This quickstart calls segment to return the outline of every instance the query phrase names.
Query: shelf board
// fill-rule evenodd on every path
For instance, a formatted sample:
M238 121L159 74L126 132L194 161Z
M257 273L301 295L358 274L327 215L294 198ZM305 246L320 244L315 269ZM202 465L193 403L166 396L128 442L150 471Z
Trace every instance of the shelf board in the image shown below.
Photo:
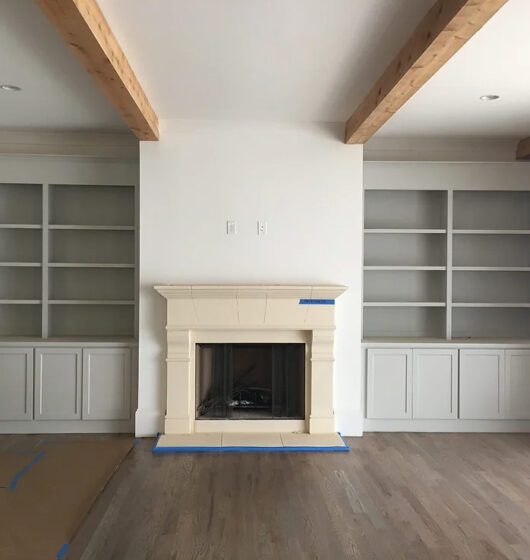
M373 265L365 265L364 268L365 271L373 271L378 270L383 271L387 270L388 271L413 270L437 270L442 271L446 270L446 266L415 266L411 265L401 266L374 265Z
M38 305L42 303L43 302L39 299L34 299L36 300L30 299L0 299L0 304L19 305Z
M383 302L365 302L362 304L366 307L445 307L447 303L443 302L390 302L387 301Z
M136 227L132 226L94 225L70 225L54 224L50 224L49 227L50 230L78 230L101 231L134 231Z
M131 268L131 269L135 268L135 265L130 263L59 263L49 263L48 266L54 268Z
M526 230L524 229L520 230L510 229L499 230L489 229L480 230L462 229L457 229L453 230L453 234L464 234L479 235L483 234L486 235L530 235L530 230Z
M423 229L389 228L365 228L364 231L365 233L378 234L444 234L448 231L445 229Z
M42 229L42 225L38 224L0 224L0 229Z
M5 262L0 262L0 267L42 267L41 262L7 262L3 261Z
M452 307L469 308L530 308L530 303L517 303L507 302L503 303L493 302L453 302Z
M76 299L69 299L65 300L49 300L49 305L134 305L136 301L132 300L98 300Z
M530 271L530 267L510 267L502 266L498 267L486 266L453 266L453 271L508 271L508 272L512 271L516 272L521 271L523 272Z

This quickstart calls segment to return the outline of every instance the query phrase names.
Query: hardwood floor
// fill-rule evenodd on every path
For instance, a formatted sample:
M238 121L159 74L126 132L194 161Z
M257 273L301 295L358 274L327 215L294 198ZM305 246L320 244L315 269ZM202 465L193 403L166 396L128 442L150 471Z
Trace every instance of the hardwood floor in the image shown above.
M530 559L530 434L368 434L361 438L346 438L352 449L349 453L220 453L152 456L152 440L144 440L133 450L97 501L71 545L68 557L86 560L231 559L386 559ZM31 445L31 436L0 436L0 449L13 446L14 441Z

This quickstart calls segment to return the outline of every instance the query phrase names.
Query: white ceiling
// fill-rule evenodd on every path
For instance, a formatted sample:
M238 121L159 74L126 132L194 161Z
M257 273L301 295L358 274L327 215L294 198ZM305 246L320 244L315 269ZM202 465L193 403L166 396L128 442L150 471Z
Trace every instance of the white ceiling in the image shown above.
M239 119L286 121L344 121L435 0L160 0L155 2L143 0L97 0L160 118Z
M426 84L378 131L376 137L418 137L425 136L438 137L449 136L482 137L509 137L522 138L530 135L530 0L509 0L501 10ZM501 99L494 101L481 101L479 97L485 94L499 94Z
M237 119L288 121L345 121L435 0L191 0L97 0L160 118ZM379 131L377 137L458 136L495 137L522 137L530 135L530 32L530 0L509 0L506 6ZM17 94L0 92L0 128L120 130L126 128L119 116L31 0L0 0L0 83L14 83L24 88ZM496 92L502 99L490 103L478 101L479 95Z
M125 129L125 124L110 103L46 19L32 0L0 0L0 84L13 84L23 87L22 91L16 93L0 91L0 128L63 129L73 130L82 129L108 130Z

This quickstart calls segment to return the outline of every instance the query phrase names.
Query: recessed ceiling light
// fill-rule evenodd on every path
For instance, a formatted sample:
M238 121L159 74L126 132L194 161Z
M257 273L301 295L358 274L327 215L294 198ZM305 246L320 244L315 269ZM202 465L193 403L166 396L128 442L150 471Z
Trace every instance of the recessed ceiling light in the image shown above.
M21 90L21 88L15 85L5 84L1 84L0 86L0 90L7 91L15 92Z
M496 100L500 98L500 96L495 94L486 94L488 95L484 95L480 96L480 100L487 101L491 101Z

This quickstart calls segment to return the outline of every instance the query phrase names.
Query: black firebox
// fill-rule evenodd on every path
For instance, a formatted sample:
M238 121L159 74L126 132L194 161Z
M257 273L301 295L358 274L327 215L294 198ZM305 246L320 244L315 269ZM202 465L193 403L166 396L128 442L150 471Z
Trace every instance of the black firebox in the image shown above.
M305 419L305 344L293 343L275 343L245 344L234 343L230 344L197 344L196 348L196 419Z

